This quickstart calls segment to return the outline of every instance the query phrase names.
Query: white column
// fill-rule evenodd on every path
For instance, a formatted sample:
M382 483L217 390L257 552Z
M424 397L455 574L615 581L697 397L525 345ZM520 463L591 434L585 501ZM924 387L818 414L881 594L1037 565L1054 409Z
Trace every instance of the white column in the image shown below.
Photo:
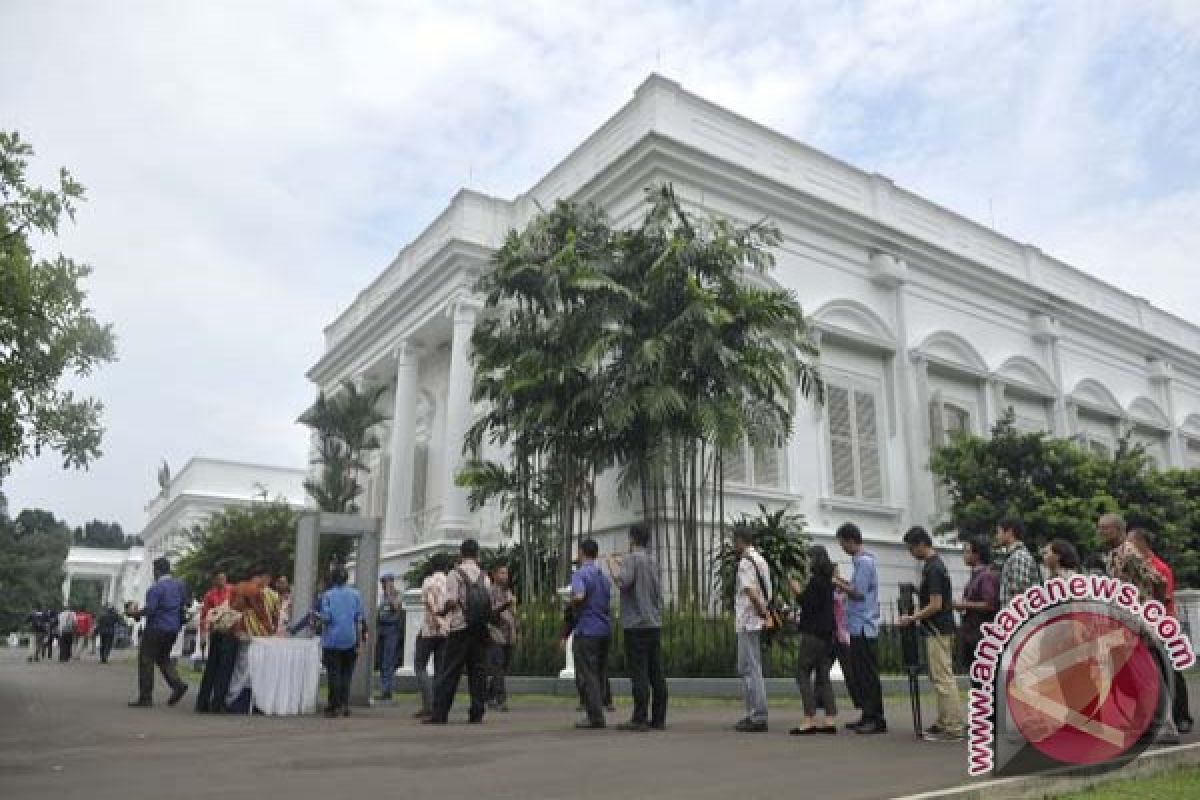
M1171 365L1155 358L1151 363L1150 381L1159 391L1161 401L1168 417L1170 428L1168 438L1168 462L1171 467L1180 468L1185 465L1185 444L1182 435L1177 426L1176 411L1173 393L1173 370Z
M463 446L466 433L471 423L471 404L470 397L474 374L470 360L470 338L474 328L478 304L472 297L465 296L451 300L447 310L453 321L453 327L443 446L442 509L438 530L441 538L450 539L461 538L468 529L469 524L466 491L455 483L463 462Z
M415 677L414 663L415 659L415 643L423 622L424 612L420 589L408 589L403 594L403 609L405 613L405 634L403 644L403 664L398 673L401 676Z
M559 679L566 680L575 680L575 668L573 654L573 632L568 638L565 645L565 663L564 668L559 674ZM568 586L557 590L557 595L564 604L569 601L572 589Z
M65 574L64 580L62 585L63 601L64 608L69 604L70 596L70 592L72 584L72 573L68 570Z
M930 416L931 393L929 383L928 362L924 353L913 349L909 354L909 365L914 379L917 408L914 415L909 415L908 419L915 419L916 424L911 426L918 439L913 445L913 458L911 462L913 489L911 493L913 498L910 513L913 524L929 525L937 515L936 480L929 469L929 457L931 453L932 434Z
M1056 395L1053 412L1053 435L1058 438L1068 438L1075 433L1072 410L1068 406L1064 376L1059 346L1060 332L1057 320L1044 314L1037 314L1032 321L1032 333L1034 340L1044 346L1053 370L1053 375L1056 387Z
M394 352L396 371L390 441L390 467L385 518L385 539L396 539L400 534L401 521L411 513L416 415L416 403L418 388L419 350L413 345L405 340L399 344Z

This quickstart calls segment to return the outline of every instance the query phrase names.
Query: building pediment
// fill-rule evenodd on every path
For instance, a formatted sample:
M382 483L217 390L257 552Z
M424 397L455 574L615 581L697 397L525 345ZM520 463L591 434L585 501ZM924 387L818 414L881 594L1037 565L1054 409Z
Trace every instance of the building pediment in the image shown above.
M849 299L838 299L826 303L813 313L811 318L813 327L823 335L878 349L895 352L896 344L895 335L889 326L877 313L861 302Z
M1070 394L1070 400L1076 404L1093 411L1116 417L1125 417L1124 410L1113 394L1105 386L1093 379L1084 379L1079 382Z
M986 361L973 346L959 335L948 331L938 331L926 337L914 352L931 363L976 376L986 376L989 372Z
M1004 362L993 374L993 378L1007 385L1042 397L1053 398L1057 393L1057 388L1053 379L1039 364L1024 356L1013 356Z
M1146 397L1139 397L1131 403L1129 410L1129 416L1136 423L1149 428L1169 431L1172 427L1169 417L1154 401Z

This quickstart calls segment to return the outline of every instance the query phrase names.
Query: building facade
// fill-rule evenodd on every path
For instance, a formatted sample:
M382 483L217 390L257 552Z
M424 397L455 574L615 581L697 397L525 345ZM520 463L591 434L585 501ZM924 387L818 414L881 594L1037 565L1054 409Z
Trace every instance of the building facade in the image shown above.
M985 434L1005 409L1013 408L1019 427L1073 438L1097 452L1110 452L1129 430L1161 465L1200 466L1200 329L1052 257L931 203L877 174L866 173L706 101L661 76L650 76L624 107L527 192L510 201L465 190L325 329L325 351L308 376L327 392L347 378L391 385L387 446L372 467L366 512L384 517L385 559L395 568L471 534L491 543L500 536L496 509L469 514L464 493L452 480L461 463L462 437L478 410L472 407L469 339L480 304L471 289L507 230L519 227L560 198L597 203L618 227L635 224L644 212L644 188L670 182L689 209L747 222L770 218L784 233L772 279L795 292L814 326L829 397L821 408L801 399L793 437L781 451L744 453L727 481L727 505L738 510L789 504L805 515L816 540L826 543L841 522L856 521L880 559L887 598L917 570L899 540L910 524L932 525L943 518L945 503L927 466L931 449L957 430ZM604 483L595 528L615 537L641 510L620 505L610 480Z

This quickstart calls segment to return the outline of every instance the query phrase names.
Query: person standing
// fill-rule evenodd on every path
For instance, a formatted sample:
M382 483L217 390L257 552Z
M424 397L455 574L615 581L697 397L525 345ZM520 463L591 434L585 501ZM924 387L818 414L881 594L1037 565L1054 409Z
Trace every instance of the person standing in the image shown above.
M381 700L391 701L395 675L399 662L403 640L404 609L401 596L395 585L395 576L391 573L386 573L380 578L381 586L381 595L376 617L381 693Z
M292 596L289 578L284 575L278 575L275 580L272 587L277 595L279 603L278 623L276 633L280 636L286 636L291 622Z
M77 644L74 655L74 660L80 660L85 651L94 652L94 643L93 639L94 629L94 616L81 605L77 611L76 634L75 638Z
M490 616L490 591L489 580L478 564L479 546L475 539L466 539L460 546L461 563L447 574L444 612L448 632L442 669L437 676L433 713L424 722L428 724L446 724L463 672L467 673L470 702L468 722L481 725L486 709L485 693L486 685L485 662L488 639L488 623Z
M430 558L430 574L422 581L421 598L424 612L421 627L416 640L414 658L414 671L422 708L413 716L419 719L431 718L434 700L434 684L437 676L442 673L444 653L447 634L443 613L444 609L448 562L447 555L439 553ZM433 677L428 673L428 666L432 659L433 665Z
M489 627L487 705L494 710L508 712L506 682L507 671L510 667L517 634L516 599L510 585L509 567L499 564L492 571L491 599L492 603L492 620Z
M799 617L797 624L798 642L796 681L800 692L804 709L804 718L800 726L789 731L791 735L836 734L836 704L830 674L836 624L834 616L834 566L825 548L818 545L809 548L809 579L802 588L794 579L790 585L797 598Z
M43 613L47 621L47 633L44 648L44 658L50 661L53 657L53 650L55 642L58 636L59 612L52 609L48 609Z
M35 609L29 616L29 621L33 637L33 653L26 659L30 662L41 662L50 625L47 613Z
M1081 566L1081 561L1075 546L1066 540L1059 538L1048 543L1042 548L1041 555L1042 563L1046 570L1048 578L1067 578L1080 572Z
M237 614L230 607L234 588L228 584L225 573L216 573L213 577L212 586L203 596L198 627L205 652L205 666L195 705L196 713L219 713L225 711L225 701L231 681L238 654L238 642L232 631L229 623L238 620Z
M963 554L964 563L971 569L971 574L963 593L962 599L954 603L954 610L961 613L960 644L960 662L968 669L974 659L975 649L982 637L981 626L994 619L999 607L999 580L991 565L991 548L983 538L971 538L965 543Z
M963 714L953 667L955 623L952 609L954 600L951 578L943 561L934 548L931 536L923 527L915 526L905 534L904 539L912 557L923 564L918 594L920 606L913 614L901 616L896 620L899 625L917 625L925 638L929 674L937 696L938 719L923 735L927 741L957 741L965 738Z
M999 608L1004 609L1011 600L1041 582L1041 575L1036 562L1024 542L1026 532L1024 524L1020 519L1013 517L1005 517L996 526L995 540L1003 560L1000 576Z
M620 592L620 616L624 634L625 656L631 680L634 707L630 721L618 725L619 730L634 731L665 730L668 694L662 655L662 597L659 565L647 550L651 533L645 523L636 523L629 530L630 553L620 559L609 557L609 570Z
M323 625L321 637L322 659L328 678L328 702L324 713L326 717L350 716L349 702L350 686L357 658L359 645L365 639L366 629L362 599L356 588L346 586L348 575L344 567L338 566L332 570L330 578L331 587L321 595L318 605L318 613Z
M73 645L78 624L78 618L76 612L67 605L58 616L59 650L59 662L67 662L71 659Z
M596 563L599 549L595 540L589 538L580 543L581 565L571 579L571 598L576 611L572 644L576 670L583 688L586 719L576 723L576 728L606 728L604 686L611 635L611 589L609 581Z
M879 734L887 731L878 666L878 643L880 615L876 558L864 546L861 531L852 523L845 523L836 530L835 536L843 550L852 560L853 569L850 581L837 578L834 585L848 597L847 609L848 627L851 639L850 648L851 671L850 678L854 682L862 715L857 722L847 723L846 728L862 734Z
M768 704L762 669L762 633L768 629L769 605L772 595L771 577L768 564L754 546L754 532L749 526L738 524L733 527L733 548L738 560L736 575L734 607L738 673L743 683L744 701L747 715L735 725L735 731L749 733L764 733L768 731Z
M126 614L135 619L145 619L145 625L139 645L138 660L138 698L128 704L132 707L152 707L154 672L156 665L172 690L167 705L175 706L187 692L188 685L179 678L170 654L183 622L186 610L189 605L187 589L182 582L172 577L170 563L166 558L160 557L153 562L154 582L147 591L143 608L130 610Z
M1136 587L1139 593L1139 601L1144 604L1148 600L1162 595L1165 588L1165 579L1142 554L1134 543L1127 536L1125 520L1119 514L1109 513L1101 516L1097 524L1097 531L1100 542L1107 552L1104 557L1106 571L1109 576L1131 584Z
M1136 528L1131 530L1128 537L1139 552L1163 578L1161 594L1156 599L1160 600L1169 615L1178 619L1175 595L1175 578L1171 568L1154 550L1156 539L1153 533L1143 528ZM1190 733L1195 725L1190 712L1188 688L1185 674L1174 670L1172 716L1179 733L1183 734Z
M99 655L101 663L107 664L113 647L117 625L119 621L119 616L115 608L110 605L104 607L97 619L96 628L99 640Z

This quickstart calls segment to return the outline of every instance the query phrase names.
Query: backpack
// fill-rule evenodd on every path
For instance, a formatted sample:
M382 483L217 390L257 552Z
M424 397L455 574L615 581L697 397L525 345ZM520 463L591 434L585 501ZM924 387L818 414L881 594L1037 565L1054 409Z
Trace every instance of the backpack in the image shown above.
M492 616L491 594L484 582L484 575L481 569L479 580L472 583L463 569L459 567L455 571L459 574L465 590L465 596L460 601L462 607L467 631L482 635L488 633L488 625Z

